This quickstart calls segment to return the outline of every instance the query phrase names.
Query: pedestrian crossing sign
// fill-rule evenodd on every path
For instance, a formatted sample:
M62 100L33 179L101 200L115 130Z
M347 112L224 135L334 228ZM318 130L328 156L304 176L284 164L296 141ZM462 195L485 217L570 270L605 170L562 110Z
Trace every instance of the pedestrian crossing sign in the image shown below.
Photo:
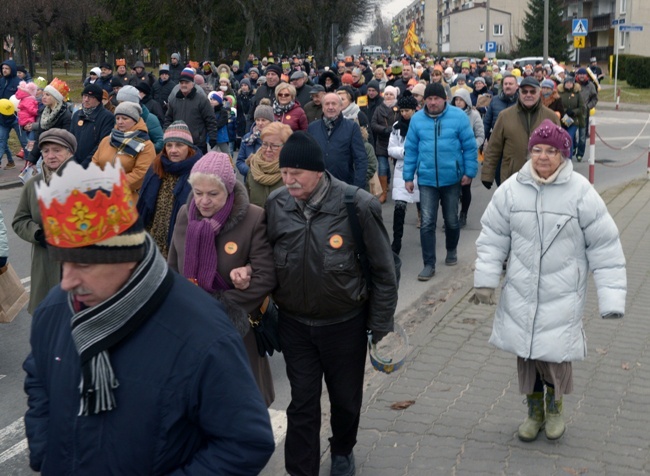
M575 36L574 39L574 48L576 49L580 49L585 48L585 46L586 40L585 42L586 37L584 36Z
M588 23L587 19L573 19L572 24L572 36L586 36L588 32Z

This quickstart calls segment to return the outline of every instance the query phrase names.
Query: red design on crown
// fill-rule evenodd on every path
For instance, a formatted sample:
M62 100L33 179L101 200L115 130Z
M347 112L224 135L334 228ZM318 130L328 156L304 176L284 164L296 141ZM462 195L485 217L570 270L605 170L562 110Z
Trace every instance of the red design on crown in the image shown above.
M67 164L61 177L54 175L49 185L36 186L46 239L49 244L61 248L77 248L97 244L119 235L131 227L139 219L134 196L126 183L126 175L118 160L115 167L108 164L103 172L96 164L90 164L87 170L75 162ZM69 187L71 177L74 178L74 186ZM87 192L94 192L92 198Z

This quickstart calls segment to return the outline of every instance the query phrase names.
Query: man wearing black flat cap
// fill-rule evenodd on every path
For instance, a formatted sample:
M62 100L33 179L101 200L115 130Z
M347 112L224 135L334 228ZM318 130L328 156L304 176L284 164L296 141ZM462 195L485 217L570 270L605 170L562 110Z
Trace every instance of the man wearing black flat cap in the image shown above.
M77 141L77 152L75 156L76 161L85 167L89 164L99 144L103 138L109 135L114 126L115 121L112 113L102 106L103 93L103 89L99 86L95 84L89 84L84 89L82 93L82 107L73 114L71 122L70 131L75 137Z
M514 174L518 172L528 158L528 142L532 133L541 123L545 119L550 119L555 125L560 125L559 119L555 112L546 107L541 103L540 84L535 78L530 76L523 79L519 87L519 94L516 104L504 110L499 114L491 135L484 157L481 176L482 183L486 188L490 189L495 178L497 163L502 159L500 173L501 183Z

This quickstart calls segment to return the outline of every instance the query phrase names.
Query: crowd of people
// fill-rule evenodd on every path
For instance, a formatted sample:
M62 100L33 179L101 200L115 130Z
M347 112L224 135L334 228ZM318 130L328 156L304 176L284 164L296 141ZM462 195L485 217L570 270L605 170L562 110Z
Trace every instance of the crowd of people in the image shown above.
M32 351L25 364L29 410L25 419L33 469L49 474L134 467L157 474L204 469L225 474L257 474L275 448L266 411L276 398L267 355L260 355L252 325L277 305L279 336L291 389L284 463L290 475L315 475L319 473L322 378L327 385L330 402L332 476L355 475L354 447L359 424L368 338L375 345L392 331L399 276L393 255L401 253L408 203L416 203L423 267L416 279L428 282L436 273L436 223L440 207L444 223L446 267L457 265L461 229L467 225L472 181L478 174L486 188L499 187L481 222L474 302L492 304L502 268L517 279L499 303L492 343L519 356L520 391L528 395L529 417L518 433L522 440L533 441L546 421L549 439L562 436L561 396L572 390L570 361L580 359L582 301L568 306L556 287L519 277L527 269L548 273L547 262L579 276L577 292L583 300L588 268L596 271L603 316L620 318L624 313L625 269L617 231L602 202L571 169L571 159L583 159L589 112L598 101L597 71L575 68L574 74L557 64L502 68L486 59L477 62L427 58L347 58L320 69L310 56L249 58L245 63L182 62L177 52L153 74L138 60L129 73L124 59L94 67L84 84L81 106L74 111L67 102L70 89L63 80L14 81L15 63L5 60L0 81L0 148L14 165L6 140L12 128L24 139L24 172L30 169L12 225L17 234L32 245L32 289L28 311L33 314ZM550 319L558 334L568 327L577 337L560 341L520 321ZM548 189L557 198L543 214L533 214L535 196ZM393 198L392 238L383 225L382 207ZM540 290L540 304L532 314L522 311L527 297ZM346 207L351 199L361 226L361 245ZM117 444L109 456L91 442L105 438ZM528 348L510 329L532 329ZM64 449L66 440L84 441L77 456ZM542 229L542 255L531 252ZM133 421L142 422L137 432L127 431ZM566 218L557 227L549 216Z

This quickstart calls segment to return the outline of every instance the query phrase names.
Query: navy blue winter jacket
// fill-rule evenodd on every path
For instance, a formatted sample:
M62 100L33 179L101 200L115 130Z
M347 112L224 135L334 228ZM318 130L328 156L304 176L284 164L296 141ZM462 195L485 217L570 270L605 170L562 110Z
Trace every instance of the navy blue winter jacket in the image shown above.
M320 145L325 163L326 168L334 177L347 183L365 189L368 164L368 159L359 125L354 121L345 119L340 115L335 121L334 129L329 137L323 119L309 124L308 131Z

